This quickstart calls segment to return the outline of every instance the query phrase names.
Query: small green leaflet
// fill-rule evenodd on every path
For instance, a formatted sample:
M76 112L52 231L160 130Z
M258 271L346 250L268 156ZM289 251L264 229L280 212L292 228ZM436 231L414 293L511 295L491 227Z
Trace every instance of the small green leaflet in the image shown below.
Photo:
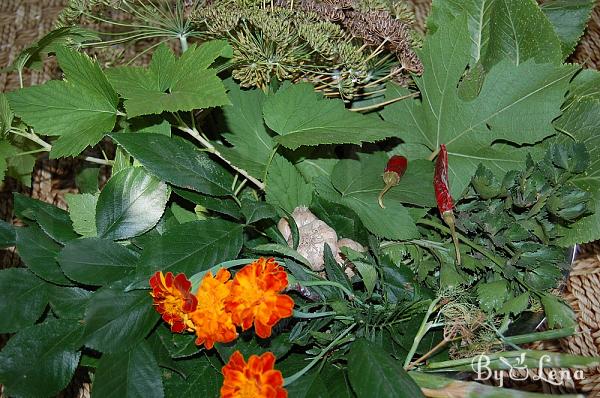
M573 142L573 137L577 141L585 144L590 154L590 164L586 173L573 179L574 183L580 188L589 192L593 195L595 210L594 214L584 217L569 228L561 228L562 237L557 242L565 247L580 243L584 243L600 239L600 133L600 100L590 97L585 97L574 102L556 122L557 129L565 133L558 138L560 142Z
M367 116L352 112L345 109L343 101L338 99L332 100L323 98L321 94L315 92L312 85L305 83L288 85L280 89L275 95L268 97L264 105L263 112L266 124L280 136L275 137L276 142L290 149L296 149L303 145L338 144L360 144L364 142L374 142L395 135L398 130L391 124L383 121L379 118L371 115Z
M29 87L7 94L14 113L35 129L38 134L61 136L53 145L51 152L51 158L79 155L88 145L96 145L104 135L112 131L116 120L118 97L97 63L92 61L87 55L65 47L59 47L56 51L58 61L65 74L65 81L49 81L45 85Z
M68 205L69 216L73 223L73 230L84 237L92 237L97 236L96 223L95 225L96 203L97 203L99 194L91 194L87 193L83 194L72 194L66 193L65 198Z
M166 45L161 45L154 53L149 68L131 67L120 67L106 70L106 74L117 90L125 99L124 103L128 117L153 114L158 114L165 112L190 111L196 109L214 107L229 104L225 88L213 69L208 69L209 65L227 49L227 44L223 41L210 41L198 47L192 45L178 60Z
M561 41L562 53L563 57L568 57L574 50L584 32L592 11L596 2L593 0L549 0L540 5L542 11L550 21L553 26L556 33Z
M456 200L467 186L478 165L482 163L494 172L503 173L518 166L527 152L511 145L494 143L499 140L517 144L529 144L537 142L555 133L551 121L560 115L560 109L570 79L577 68L571 65L536 64L530 61L516 65L506 60L495 65L487 74L479 95L474 100L466 101L460 98L457 87L470 58L471 45L465 18L458 18L428 37L421 53L425 68L424 76L415 79L422 95L422 100L405 100L387 107L382 113L385 119L396 124L401 139L408 143L425 145L432 151L436 151L441 143L446 143L449 154L450 184L453 196Z
M291 213L297 206L310 206L312 199L313 185L307 183L294 165L281 155L276 154L268 170L265 189L266 195L266 201L270 204L280 207Z
M268 133L262 117L263 105L267 97L263 91L258 89L250 90L243 90L229 79L226 84L231 105L222 107L228 132L222 135L232 147L216 144L217 148L223 156L237 166L245 170L253 176L259 179L263 179L275 145L272 138Z
M7 134L11 127L14 116L7 98L4 93L0 93L0 139L4 137Z
M487 69L504 59L508 59L517 65L529 59L533 59L537 62L560 62L562 58L559 39L553 29L552 25L533 0L437 0L433 2L431 17L427 21L431 33L435 32L439 27L447 25L448 21L466 14L468 18L468 27L471 44L471 56L470 65L474 66L480 61Z

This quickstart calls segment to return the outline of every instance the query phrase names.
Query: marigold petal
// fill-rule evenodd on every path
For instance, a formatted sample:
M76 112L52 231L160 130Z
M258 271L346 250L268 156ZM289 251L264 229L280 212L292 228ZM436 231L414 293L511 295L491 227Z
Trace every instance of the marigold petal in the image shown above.
M252 355L246 363L240 352L236 351L230 358L229 362L223 367L222 372L224 376L224 381L221 390L221 398L239 398L251 396L257 398L287 398L287 392L283 387L283 378L280 371L274 369L275 358L273 354L268 352L260 356Z

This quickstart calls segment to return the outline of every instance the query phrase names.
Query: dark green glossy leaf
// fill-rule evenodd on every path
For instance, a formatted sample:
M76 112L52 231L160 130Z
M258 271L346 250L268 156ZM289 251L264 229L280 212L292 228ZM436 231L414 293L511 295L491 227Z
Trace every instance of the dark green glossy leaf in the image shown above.
M562 52L563 57L567 57L572 53L584 32L592 11L596 2L593 0L550 0L541 4L541 9L551 23L561 42Z
M233 199L221 197L217 198L182 189L175 188L173 191L179 196L191 202L208 210L227 215L236 219L240 219L243 217L239 206Z
M158 320L159 316L153 307L152 300L147 290L137 290L129 292L123 291L128 284L128 281L120 281L102 288L94 293L91 297L85 313L85 323L84 342L86 346L107 353L126 351L146 337Z
M92 285L104 285L121 279L134 271L138 259L138 255L121 245L110 240L94 238L87 238L85 239L80 239L67 243L59 254L57 259L64 273L71 279L81 283Z
M424 397L420 389L410 377L404 369L399 361L395 360L383 349L377 345L364 339L358 339L352 345L348 359L348 372L351 384L358 398L370 398L374 397L383 398L413 398Z
M246 224L251 224L258 221L262 220L266 218L272 218L277 216L277 213L274 207L267 203L262 201L256 201L246 198L242 198L242 206L241 210L246 220Z
M242 246L243 238L242 234L243 226L223 220L215 219L211 219L185 223L169 229L165 234L157 238L153 239L152 243L145 248L140 259L139 274L147 276L158 270L176 273L183 272L190 276L198 272L206 270L224 261L236 258Z
M0 354L0 381L5 387L4 393L8 396L29 397L48 397L53 396L66 387L73 375L79 362L80 354L79 350L82 328L78 321L64 320L50 320L48 321L22 330L11 338Z
M50 305L54 313L63 319L75 319L79 320L83 319L86 307L93 292L77 287L70 287L48 286L48 292Z
M140 166L123 170L112 176L100 194L96 208L96 226L99 237L116 240L125 239L139 235L151 229L158 221L162 215L169 197L169 189L165 183L149 175Z
M267 175L265 191L266 195L266 201L271 204L282 208L290 213L298 206L309 206L312 200L313 186L306 182L296 167L284 157L276 154L269 167Z
M66 211L50 204L29 197L19 193L14 193L14 203L15 213L21 218L26 218L36 221L44 231L45 233L58 242L63 243L78 237L73 229L71 219Z
M227 196L233 194L231 189L233 178L222 166L214 161L204 152L187 140L179 137L169 137L159 134L137 133L131 134L112 134L113 139L135 158L151 173L163 180L176 186L215 196Z
M70 285L71 283L63 273L58 264L56 258L61 248L61 246L49 237L37 226L32 226L28 227L22 227L17 229L17 239L16 246L21 258L30 270L43 279L53 283Z
M164 394L160 372L158 365L150 347L145 342L141 342L128 351L109 354L103 354L99 361L95 374L92 398L111 398L115 397L130 398L163 398Z
M0 315L0 333L4 333L15 332L27 326L33 325L41 316L48 302L48 285L44 280L40 279L28 270L20 268L11 268L0 271Z
M328 280L336 282L347 288L349 291L353 291L352 285L350 281L342 268L342 265L338 264L328 244L324 244L324 264ZM343 295L341 291L337 291L340 298L343 298Z
M179 365L188 377L185 379L180 375L170 370L162 370L162 377L166 398L195 398L199 397L214 398L219 397L223 378L220 370L223 365L214 355L201 354L203 355L179 361Z
M14 226L4 221L0 220L0 249L8 248L15 245L16 241L16 234Z
M170 328L166 323L159 326L156 332L158 337L172 358L185 358L197 354L201 348L195 345L195 335L191 334L180 334L171 332Z

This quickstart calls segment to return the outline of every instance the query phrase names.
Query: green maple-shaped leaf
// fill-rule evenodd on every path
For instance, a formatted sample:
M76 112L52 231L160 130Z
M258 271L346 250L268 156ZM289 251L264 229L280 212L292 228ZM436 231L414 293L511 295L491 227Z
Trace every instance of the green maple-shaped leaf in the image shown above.
M432 32L454 18L466 14L471 45L471 66L479 62L488 69L496 63L504 59L509 59L516 65L533 58L536 62L560 62L562 58L559 38L555 32L551 23L534 0L444 0L433 2L431 17L428 21L428 27ZM572 21L563 22L566 26ZM557 14L556 19L561 19Z
M396 128L390 123L385 122L375 116L366 116L346 110L342 100L336 100L324 99L321 94L315 92L312 85L306 83L284 86L274 95L269 97L264 105L263 112L266 124L280 136L275 137L275 141L288 148L295 149L305 145L336 144L359 144L363 142L373 142L387 138L396 134Z
M422 100L402 101L386 108L382 113L386 120L395 123L402 139L407 143L424 145L435 152L440 144L446 144L449 153L450 181L453 196L457 199L467 186L480 162L495 172L504 172L515 167L524 158L525 152L513 145L533 144L555 133L551 121L562 113L560 109L570 79L577 68L569 65L539 64L529 61L516 65L508 60L496 64L487 74L478 96L471 100L461 99L457 88L471 56L471 45L465 17L461 17L446 25L427 39L420 55L425 68L423 76L415 80L422 94Z
M245 170L256 178L263 179L275 145L265 126L262 115L264 103L267 97L262 90L242 90L237 84L227 80L226 85L229 91L228 95L232 105L223 107L223 111L228 131L222 135L233 147L227 147L217 144L220 153L237 166Z
M226 48L227 44L222 41L210 41L198 47L192 45L178 60L166 45L162 45L154 52L149 68L131 67L120 67L107 70L107 76L117 90L125 99L124 104L129 117L153 114L159 114L165 111L171 112L184 111L225 105L229 103L222 82L216 75L216 70L207 68L216 58L220 56Z
M10 105L16 115L34 128L36 132L45 135L61 136L54 144L50 155L54 158L77 155L89 145L94 145L100 141L104 135L112 131L116 120L118 97L97 63L92 61L87 55L65 47L58 47L56 51L58 62L65 75L65 81L50 81L43 85L25 88L8 94Z

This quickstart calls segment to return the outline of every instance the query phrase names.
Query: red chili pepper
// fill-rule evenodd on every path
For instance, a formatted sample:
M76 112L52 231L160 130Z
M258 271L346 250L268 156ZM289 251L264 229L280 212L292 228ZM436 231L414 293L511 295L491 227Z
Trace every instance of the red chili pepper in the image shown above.
M453 211L454 206L453 199L450 193L448 174L448 153L445 145L441 143L435 166L434 183L434 189L436 197L437 205L443 220L449 227L455 248L457 264L461 264L461 259L460 254L458 240L455 228L455 219Z
M406 171L408 164L407 158L403 156L393 155L389 160L384 171L383 179L385 186L378 196L378 202L381 208L386 208L383 204L383 197L386 192L392 187L398 185L401 178Z

